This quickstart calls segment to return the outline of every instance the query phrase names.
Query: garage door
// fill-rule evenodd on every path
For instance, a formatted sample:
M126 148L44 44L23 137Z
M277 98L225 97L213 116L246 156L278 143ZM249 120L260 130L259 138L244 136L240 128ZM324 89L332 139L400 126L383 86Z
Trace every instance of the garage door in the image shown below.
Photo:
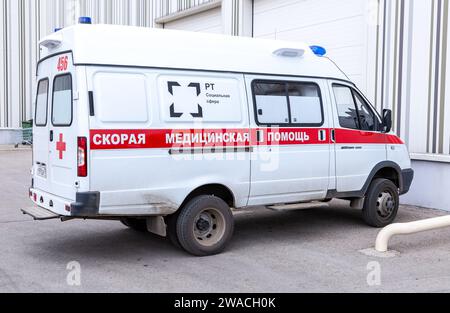
M164 28L169 29L183 30L190 31L202 32L215 33L223 34L222 20L221 7L217 8L206 11L192 15L164 24Z
M368 25L366 15L368 1L354 0L255 0L255 6L254 33L256 37L295 41L301 41L326 47L328 54L347 74L361 89L366 90L367 84L367 68L367 33Z

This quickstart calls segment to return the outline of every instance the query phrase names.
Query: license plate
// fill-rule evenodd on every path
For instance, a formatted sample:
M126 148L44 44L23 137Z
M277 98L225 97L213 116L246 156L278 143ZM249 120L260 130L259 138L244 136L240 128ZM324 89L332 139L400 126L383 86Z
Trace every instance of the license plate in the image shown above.
M38 176L46 179L47 177L47 172L46 165L38 165L37 170L37 174Z

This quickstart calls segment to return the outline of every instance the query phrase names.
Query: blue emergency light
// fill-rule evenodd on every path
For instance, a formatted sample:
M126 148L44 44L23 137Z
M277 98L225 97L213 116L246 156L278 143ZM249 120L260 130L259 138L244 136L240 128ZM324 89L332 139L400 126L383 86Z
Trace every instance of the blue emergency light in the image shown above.
M61 30L63 29L61 28L55 28L54 31L55 33L60 31Z
M80 17L79 20L79 24L92 24L92 18L90 17Z
M312 46L310 47L314 54L321 57L325 56L327 52L326 49L320 46Z

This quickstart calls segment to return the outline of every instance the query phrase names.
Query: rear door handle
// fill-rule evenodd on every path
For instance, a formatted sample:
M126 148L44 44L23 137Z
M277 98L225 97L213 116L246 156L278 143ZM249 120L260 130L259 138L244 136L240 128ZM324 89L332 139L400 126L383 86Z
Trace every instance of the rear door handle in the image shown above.
M50 132L50 142L53 142L54 138L54 134L53 130L51 131Z

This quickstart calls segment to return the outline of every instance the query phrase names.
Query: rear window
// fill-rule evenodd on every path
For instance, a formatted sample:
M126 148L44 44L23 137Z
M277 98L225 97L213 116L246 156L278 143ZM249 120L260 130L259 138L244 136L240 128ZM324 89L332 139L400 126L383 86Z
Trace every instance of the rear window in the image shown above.
M38 127L42 127L47 125L47 121L48 111L47 107L48 101L48 95L49 81L48 79L44 79L40 81L39 80L37 91L36 103L35 112L35 125Z
M59 127L69 126L72 124L73 116L72 109L73 111L72 94L72 76L69 74L59 76L55 77L53 88L53 98L52 121L53 126L61 126Z

